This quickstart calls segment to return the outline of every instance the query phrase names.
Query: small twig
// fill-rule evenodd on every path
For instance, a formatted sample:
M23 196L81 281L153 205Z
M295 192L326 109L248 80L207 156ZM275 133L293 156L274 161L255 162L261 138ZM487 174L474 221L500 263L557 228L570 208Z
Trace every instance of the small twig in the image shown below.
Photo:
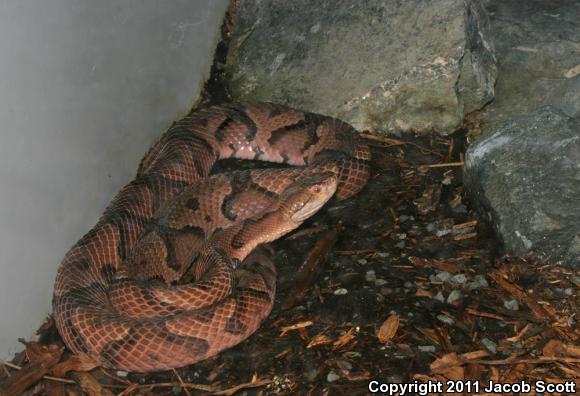
M280 336L284 336L287 332L294 330L302 329L313 325L313 321L305 321L293 325L285 326L281 329L281 333Z
M431 168L450 167L462 167L464 164L464 162L447 162L449 163L444 163L430 164L420 165L419 168Z
M392 146L404 145L407 144L406 142L396 139L375 135L368 133L361 133L361 137L365 139L373 141L377 141L385 144L387 147Z
M412 142L408 141L404 141L396 139L374 135L369 133L361 133L361 137L365 139L373 141L377 141L385 144L386 147L403 145L411 145L417 148L423 153L428 153L436 155L439 157L444 157L441 153L426 148L422 146Z
M6 361L2 359L0 359L0 364L3 364L1 365L6 366L17 370L21 370L22 368L22 367Z
M466 222L460 224L456 224L452 226L452 228L458 230L456 229L468 228L476 226L478 222L477 220L474 220Z
M437 151L428 149L422 146L415 143L410 142L406 142L406 144L408 144L414 146L418 149L423 153L429 153L437 156L441 158L445 157L444 156L444 155Z
M180 382L183 386L184 382L181 377L175 369L174 367L173 372L177 378L179 382ZM191 396L191 394L187 388L183 388L183 389L188 396Z
M372 253L376 253L379 251L376 249L361 249L359 250L351 250L335 251L334 253L337 255L345 256L363 254Z
M492 365L503 365L515 363L534 364L538 364L556 362L576 363L580 363L580 359L576 358L558 357L540 357L536 359L527 359L509 358L501 360L468 360L463 363L473 364Z
M476 316L489 318L494 319L501 321L505 321L505 318L499 315L491 313L477 311L477 310L471 308L467 308L467 313Z
M0 366L1 364L3 370L7 377L9 377L11 375L9 371L4 363L0 363Z
M273 381L270 379L258 379L256 374L254 374L250 382L240 384L228 389L218 391L214 391L214 394L221 395L226 395L226 396L235 394L237 392L242 389L259 387L270 383Z
M454 236L452 240L459 241L474 238L478 235L477 232L473 232L471 233L463 234Z
M77 383L73 380L68 379L64 378L57 377L46 375L42 377L43 379L52 381L70 384L75 384Z

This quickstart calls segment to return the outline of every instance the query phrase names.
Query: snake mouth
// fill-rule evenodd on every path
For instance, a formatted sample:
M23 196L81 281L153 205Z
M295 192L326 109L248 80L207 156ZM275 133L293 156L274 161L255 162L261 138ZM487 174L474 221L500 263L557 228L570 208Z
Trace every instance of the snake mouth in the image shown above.
M338 181L336 174L330 172L326 172L304 181L300 184L304 184L303 195L304 199L300 201L291 217L292 220L297 223L301 223L313 215L333 196L337 189Z

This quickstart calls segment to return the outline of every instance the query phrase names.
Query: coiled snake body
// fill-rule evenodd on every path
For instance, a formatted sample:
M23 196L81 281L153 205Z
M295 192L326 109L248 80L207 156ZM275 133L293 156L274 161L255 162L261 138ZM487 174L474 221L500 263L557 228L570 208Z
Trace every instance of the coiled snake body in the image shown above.
M275 289L275 267L256 245L276 239L298 226L321 207L334 193L339 200L357 193L368 180L369 149L349 125L334 118L298 111L279 105L262 103L239 106L216 106L194 111L170 127L153 146L142 160L135 178L116 195L96 225L69 250L59 267L54 288L53 308L56 325L66 344L72 351L104 366L142 372L180 367L202 360L238 343L253 333L272 308ZM230 157L284 163L298 167L233 172L207 177L216 160Z

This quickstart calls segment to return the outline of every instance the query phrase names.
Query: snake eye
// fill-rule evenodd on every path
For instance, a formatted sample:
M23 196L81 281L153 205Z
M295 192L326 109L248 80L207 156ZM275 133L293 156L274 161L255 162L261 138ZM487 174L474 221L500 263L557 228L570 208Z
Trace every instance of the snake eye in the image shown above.
M319 194L322 190L323 189L319 186L314 186L313 191L314 193Z

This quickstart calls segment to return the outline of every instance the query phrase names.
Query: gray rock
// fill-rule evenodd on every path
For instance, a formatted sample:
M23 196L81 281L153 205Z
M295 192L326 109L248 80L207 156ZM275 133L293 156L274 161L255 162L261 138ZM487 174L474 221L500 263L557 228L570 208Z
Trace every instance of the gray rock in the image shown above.
M327 376L327 382L334 382L340 379L340 376L333 371L330 371Z
M404 1L366 0L355 2L348 0L245 0L241 4L226 64L228 90L235 101L256 100L277 102L341 118L359 129L435 130L444 133L452 132L461 125L464 113L479 109L493 98L496 69L495 59L489 37L489 24L480 0L408 0Z
M517 300L515 299L511 299L513 300L505 301L504 300L504 304L503 304L505 308L516 311L519 310L519 304Z
M441 301L439 302L444 302L445 300L444 296L443 296L442 292L439 291L433 298L436 300Z
M449 295L447 299L447 303L450 304L451 304L458 300L462 298L462 294L461 291L457 290L453 290Z
M428 224L427 224L426 228L427 232L430 232L431 233L436 230L436 224L434 223L430 223Z
M382 286L388 283L387 282L385 279L378 278L374 281L376 287L377 286Z
M452 325L451 324L455 323L455 320L452 318L446 315L440 314L441 315L437 315L437 319L444 323L448 324Z
M489 284L484 275L476 275L474 278L477 283L482 287L489 287Z
M465 188L472 202L492 223L496 232L503 241L508 252L519 255L533 254L541 258L548 258L551 263L576 267L580 265L580 118L571 118L551 107L543 107L504 125L485 138L478 141L467 149L464 173Z
M438 237L442 237L451 233L452 231L452 229L445 229L443 230L439 230L436 232L436 236Z
M437 280L444 282L450 281L453 275L446 271L440 271L442 272L438 272L435 277L436 277Z
M451 279L452 282L458 284L465 284L467 281L467 276L464 274L455 274Z
M422 345L417 348L422 352L434 352L436 351L436 347L432 345Z
M497 344L493 341L487 338L483 338L481 341L487 350L494 354L497 353Z
M318 375L318 371L319 371L317 368L313 368L307 371L306 370L305 376L307 380L311 382L315 380Z
M489 284L484 275L476 275L473 282L468 283L468 290L474 290L483 287L489 287Z
M580 30L578 26L580 11L580 2L576 0L559 0L554 2L542 0L491 0L486 2L486 7L489 12L499 66L499 76L495 90L495 100L481 112L481 128L484 133L495 129L502 124L516 116L525 114L547 104L553 106L570 116L580 115Z
M343 360L336 360L336 363L339 368L343 370L349 371L352 370L353 366L352 365L349 361Z

